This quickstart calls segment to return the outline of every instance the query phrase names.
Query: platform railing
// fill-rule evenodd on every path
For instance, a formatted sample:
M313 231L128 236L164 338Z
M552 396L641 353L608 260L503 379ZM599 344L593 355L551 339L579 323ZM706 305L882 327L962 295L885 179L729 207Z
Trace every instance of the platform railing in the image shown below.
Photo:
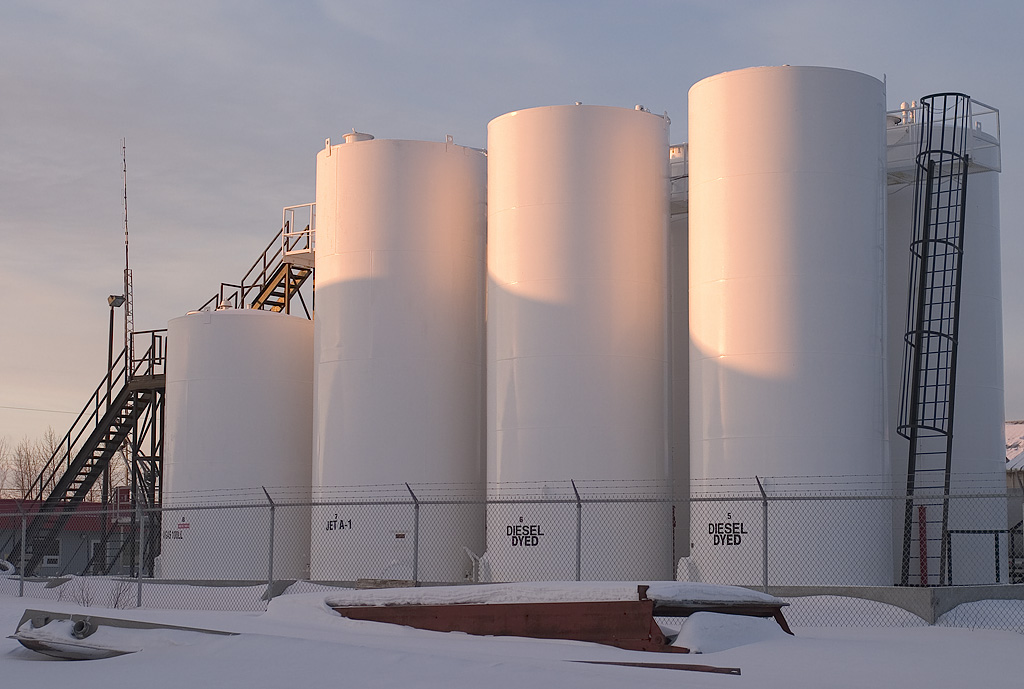
M315 209L316 203L309 203L285 207L282 212L282 245L283 255L289 256L313 253L315 248L316 214Z

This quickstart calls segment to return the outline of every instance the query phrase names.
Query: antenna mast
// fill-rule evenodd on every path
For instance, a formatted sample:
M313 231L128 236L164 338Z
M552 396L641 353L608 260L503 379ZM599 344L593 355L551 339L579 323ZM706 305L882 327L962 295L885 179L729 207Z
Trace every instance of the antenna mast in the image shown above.
M124 293L125 301L124 308L125 328L124 326L126 361L126 379L130 378L133 359L132 349L134 324L133 307L133 294L132 275L129 262L129 236L127 190L126 149L126 140L122 138L123 186L124 225L125 260L124 277Z

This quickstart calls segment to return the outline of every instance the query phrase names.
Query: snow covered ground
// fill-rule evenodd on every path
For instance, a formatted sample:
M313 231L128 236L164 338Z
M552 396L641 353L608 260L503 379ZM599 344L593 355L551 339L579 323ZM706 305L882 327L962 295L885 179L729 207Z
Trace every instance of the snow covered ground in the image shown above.
M0 595L0 631L11 635L26 607L83 613L237 632L236 637L138 632L143 651L115 658L77 662L46 659L10 639L0 638L0 676L4 686L93 687L114 683L156 689L163 687L375 687L431 687L485 689L544 687L599 689L629 687L756 687L765 689L803 687L899 687L903 689L983 686L987 689L1023 686L1024 634L1006 631L922 625L896 628L795 626L796 636L787 636L765 620L741 620L703 613L683 624L680 641L707 651L700 655L641 653L579 642L468 636L343 619L326 606L327 593L305 584L272 601L265 612L88 608L51 597L46 600ZM582 660L700 664L741 668L741 676L577 663ZM994 604L982 602L958 607L940 621L970 627L976 615L986 615ZM877 609L850 604L850 622L870 622ZM802 601L804 609L827 605L834 615L843 615L835 601ZM96 590L96 601L110 594Z

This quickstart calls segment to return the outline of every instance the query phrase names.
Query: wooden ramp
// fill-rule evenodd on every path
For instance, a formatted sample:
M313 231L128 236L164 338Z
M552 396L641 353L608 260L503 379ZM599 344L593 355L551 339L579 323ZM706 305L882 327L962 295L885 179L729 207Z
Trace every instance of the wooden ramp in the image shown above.
M346 618L396 624L442 632L461 631L469 634L586 641L614 646L628 650L688 653L686 648L673 646L656 621L655 616L685 616L701 611L774 618L787 633L792 633L781 611L782 603L747 601L733 603L667 602L647 599L648 586L640 585L637 589L637 599L632 601L610 600L594 601L490 603L331 605L333 609Z

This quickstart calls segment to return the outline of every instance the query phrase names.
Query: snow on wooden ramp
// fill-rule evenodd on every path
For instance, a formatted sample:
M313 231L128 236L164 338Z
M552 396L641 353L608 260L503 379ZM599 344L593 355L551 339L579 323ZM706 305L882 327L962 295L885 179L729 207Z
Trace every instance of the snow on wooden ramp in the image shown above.
M590 641L632 650L672 652L688 652L686 648L672 645L654 618L658 616L686 616L701 611L774 618L785 632L791 633L781 611L785 603L772 596L743 588L679 582L626 583L576 582L531 583L343 591L327 597L327 605L347 618L397 624L436 631L459 631L473 634Z

